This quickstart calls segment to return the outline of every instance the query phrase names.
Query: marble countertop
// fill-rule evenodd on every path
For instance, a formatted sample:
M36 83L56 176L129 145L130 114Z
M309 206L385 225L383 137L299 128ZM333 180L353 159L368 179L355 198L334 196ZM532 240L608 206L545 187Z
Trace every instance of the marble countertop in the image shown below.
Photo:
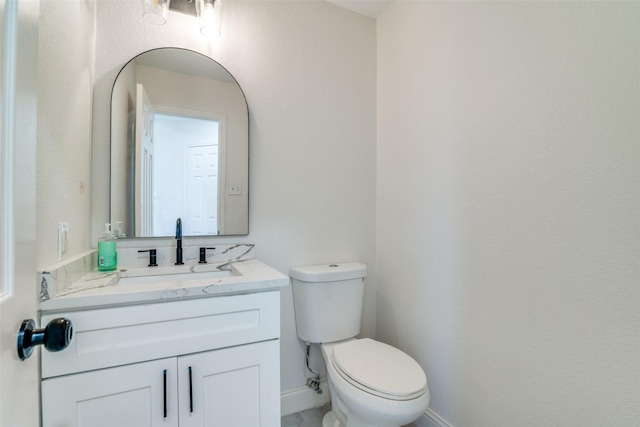
M183 267L182 272L170 267L164 271L159 267L148 267L122 268L113 272L91 272L58 295L40 303L40 311L44 313L112 306L142 304L172 300L230 295L274 290L290 285L288 277L256 259L249 259L236 261L206 264L206 267L197 265ZM149 273L158 274L155 276L148 276ZM169 272L175 274L162 274Z

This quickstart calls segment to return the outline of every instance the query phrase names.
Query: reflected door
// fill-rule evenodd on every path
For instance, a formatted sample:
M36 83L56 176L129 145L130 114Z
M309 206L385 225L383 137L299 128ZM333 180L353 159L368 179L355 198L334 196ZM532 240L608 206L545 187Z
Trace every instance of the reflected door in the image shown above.
M153 107L145 90L142 84L137 84L136 123L136 148L135 153L136 157L135 180L135 201L136 205L135 214L135 235L140 236L152 236L153 228L153 179L154 157L154 112Z
M157 105L154 123L154 164L155 172L153 177L154 205L152 214L154 218L153 236L165 236L174 234L176 218L182 218L183 236L210 235L217 235L220 226L218 188L220 184L220 167L224 162L219 136L220 128L219 121L188 116L187 111L163 112Z
M186 211L185 233L189 235L213 235L218 234L218 226L217 215L218 211L217 198L210 195L217 193L218 183L218 145L206 145L204 146L192 146L186 147L185 157L186 161L185 174L185 181L186 187L184 193L186 197L185 203Z

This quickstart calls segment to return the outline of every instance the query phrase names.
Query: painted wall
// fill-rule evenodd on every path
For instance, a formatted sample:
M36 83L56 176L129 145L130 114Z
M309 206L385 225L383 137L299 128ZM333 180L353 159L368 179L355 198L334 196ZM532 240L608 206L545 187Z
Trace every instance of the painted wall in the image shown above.
M377 19L378 121L377 222L377 337L405 349L426 368L432 397L431 409L455 426L633 426L640 420L640 333L640 244L639 235L640 201L640 97L640 5L636 3L516 2L396 2Z
M45 0L40 3L38 69L38 133L37 156L37 268L42 269L57 262L58 236L58 222L69 222L69 257L91 247L91 175L92 102L95 29L95 2L91 0L59 1Z
M97 238L108 216L108 153L110 93L117 72L132 57L146 50L163 46L183 47L198 51L218 61L235 76L247 97L250 113L250 233L246 236L208 239L215 243L248 242L256 244L258 258L285 274L291 266L357 260L370 265L365 306L363 336L375 334L375 174L376 102L375 21L322 1L232 1L225 4L222 36L212 42L200 35L194 17L171 12L165 26L151 26L143 22L139 1L97 1L97 25L93 130L93 243ZM282 294L282 390L290 390L304 385L306 378L303 348L296 335L291 291L286 289ZM158 239L146 244L171 246L174 241Z

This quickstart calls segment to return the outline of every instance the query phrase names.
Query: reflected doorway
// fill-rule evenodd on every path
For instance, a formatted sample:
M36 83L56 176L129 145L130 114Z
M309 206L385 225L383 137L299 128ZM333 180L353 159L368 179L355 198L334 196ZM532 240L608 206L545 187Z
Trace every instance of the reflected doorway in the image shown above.
M174 236L176 218L182 217L183 235L218 235L218 190L220 183L220 121L213 119L205 119L167 113L155 112L153 126L154 143L153 190L153 203L152 220L154 236Z

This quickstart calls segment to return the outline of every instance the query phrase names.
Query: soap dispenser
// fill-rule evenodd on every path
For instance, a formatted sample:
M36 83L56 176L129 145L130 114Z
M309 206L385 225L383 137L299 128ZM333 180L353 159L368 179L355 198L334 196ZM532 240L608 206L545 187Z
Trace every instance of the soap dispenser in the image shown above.
M98 244L98 271L114 271L117 267L117 263L116 240L111 230L111 223L105 223L105 233L103 238L99 239Z

